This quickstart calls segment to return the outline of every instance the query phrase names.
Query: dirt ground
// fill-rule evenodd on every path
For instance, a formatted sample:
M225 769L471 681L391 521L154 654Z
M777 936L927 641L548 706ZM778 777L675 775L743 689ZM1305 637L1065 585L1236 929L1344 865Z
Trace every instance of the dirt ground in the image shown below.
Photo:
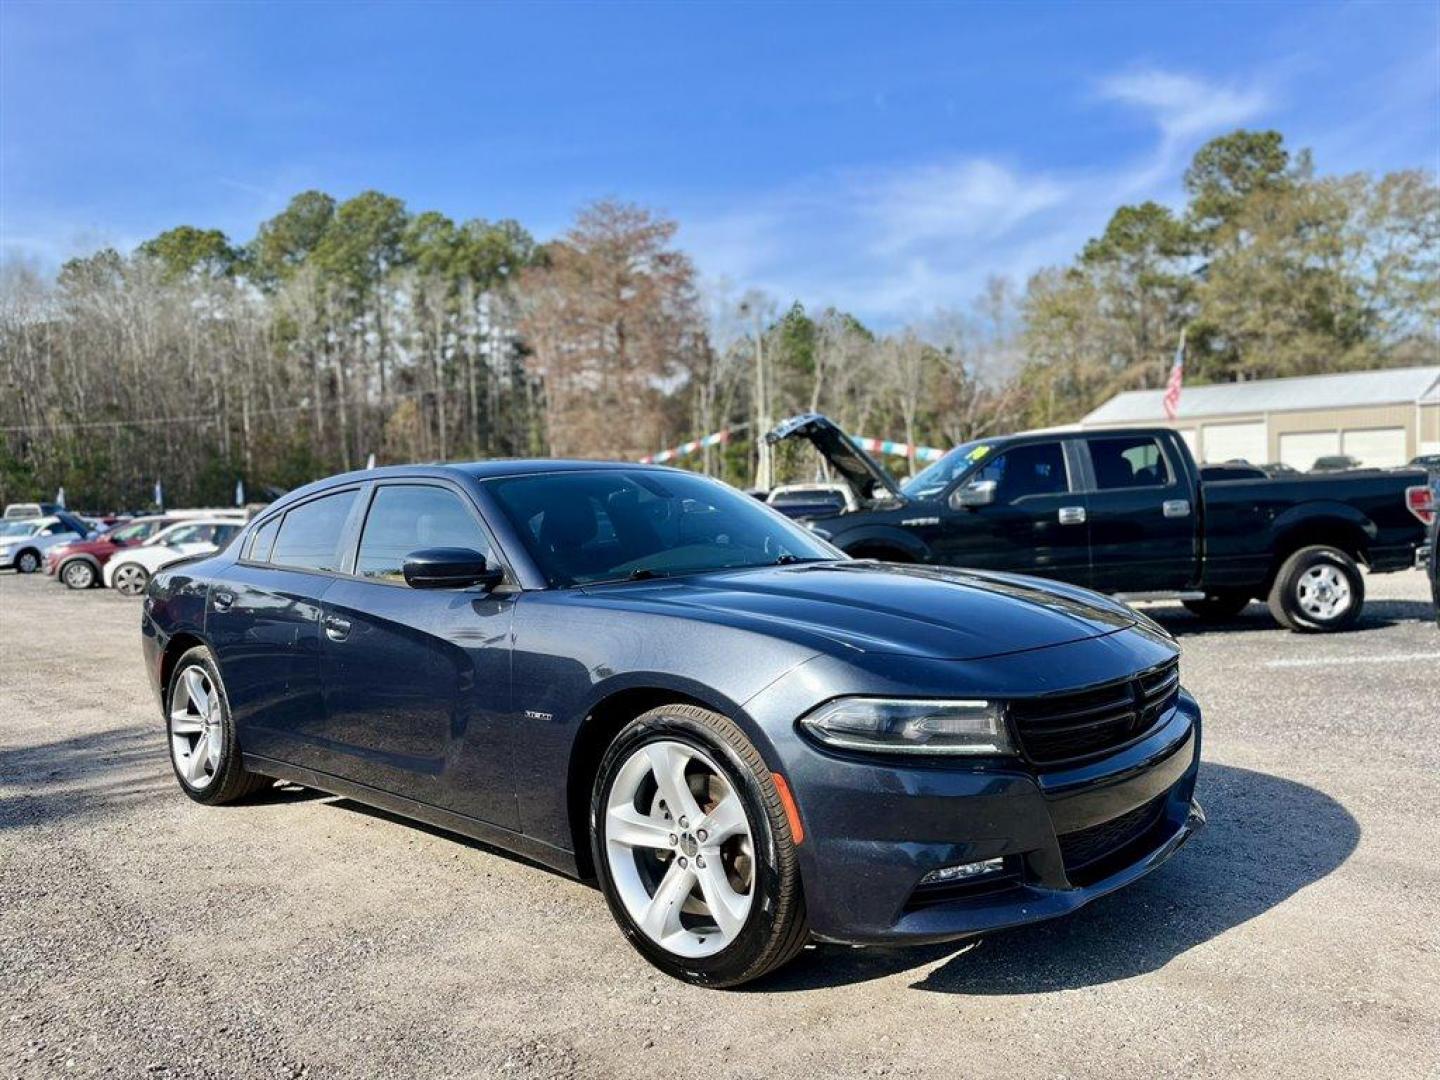
M1151 608L1184 642L1183 678L1207 712L1201 797L1211 827L1161 872L1060 922L950 947L889 951L815 947L778 976L744 992L700 991L659 976L621 940L597 891L463 840L306 790L281 790L239 806L206 810L181 796L168 766L158 712L140 669L137 603L108 592L74 593L43 577L0 575L0 1075L155 1077L579 1077L1078 1076L1437 1077L1440 1067L1440 637L1418 572L1371 579L1367 615L1357 631L1325 638L1280 632L1259 605L1222 627L1203 627L1176 606Z

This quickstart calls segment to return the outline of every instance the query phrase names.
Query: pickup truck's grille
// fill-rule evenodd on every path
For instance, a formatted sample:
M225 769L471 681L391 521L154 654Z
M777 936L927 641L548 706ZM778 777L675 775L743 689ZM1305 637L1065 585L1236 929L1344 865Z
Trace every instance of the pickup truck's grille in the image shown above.
M1147 836L1163 815L1168 792L1122 815L1094 826L1058 836L1058 840L1066 874L1072 884L1083 885L1104 876L1108 859Z
M1068 764L1109 752L1141 737L1172 707L1179 691L1178 660L1172 660L1129 679L1082 691L1011 702L1009 714L1024 754L1035 764L1050 766Z

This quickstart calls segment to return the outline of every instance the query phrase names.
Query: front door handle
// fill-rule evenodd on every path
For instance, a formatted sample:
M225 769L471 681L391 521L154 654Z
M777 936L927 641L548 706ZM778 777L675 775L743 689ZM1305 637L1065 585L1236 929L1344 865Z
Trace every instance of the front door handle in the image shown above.
M1063 525L1082 524L1086 522L1086 511L1084 507L1075 506L1061 507L1058 511L1058 522Z
M1165 501L1162 506L1163 515L1167 518L1181 518L1188 517L1191 512L1191 506L1189 500L1178 499Z
M212 597L212 603L215 610L222 612L230 610L235 598L234 594L227 591L220 590L215 592Z
M348 620L334 616L326 616L323 621L325 633L330 639L338 642L346 639L352 625Z

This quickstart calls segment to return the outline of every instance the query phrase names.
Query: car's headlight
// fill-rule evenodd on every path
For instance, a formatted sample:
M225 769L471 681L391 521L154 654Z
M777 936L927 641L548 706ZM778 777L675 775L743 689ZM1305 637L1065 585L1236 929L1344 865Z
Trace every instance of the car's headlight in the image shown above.
M817 740L828 745L853 750L940 755L991 755L1015 753L1005 725L1001 703L981 700L939 700L853 697L833 700L801 718L800 725Z

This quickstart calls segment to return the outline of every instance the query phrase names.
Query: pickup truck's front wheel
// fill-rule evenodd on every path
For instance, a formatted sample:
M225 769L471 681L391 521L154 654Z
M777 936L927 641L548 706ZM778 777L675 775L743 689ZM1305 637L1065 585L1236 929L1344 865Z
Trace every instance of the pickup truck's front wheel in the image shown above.
M1316 545L1302 548L1286 559L1275 578L1268 599L1268 606L1277 622L1289 629L1304 632L1330 632L1344 629L1354 624L1360 615L1364 599L1364 580L1356 563L1348 554L1334 547Z

